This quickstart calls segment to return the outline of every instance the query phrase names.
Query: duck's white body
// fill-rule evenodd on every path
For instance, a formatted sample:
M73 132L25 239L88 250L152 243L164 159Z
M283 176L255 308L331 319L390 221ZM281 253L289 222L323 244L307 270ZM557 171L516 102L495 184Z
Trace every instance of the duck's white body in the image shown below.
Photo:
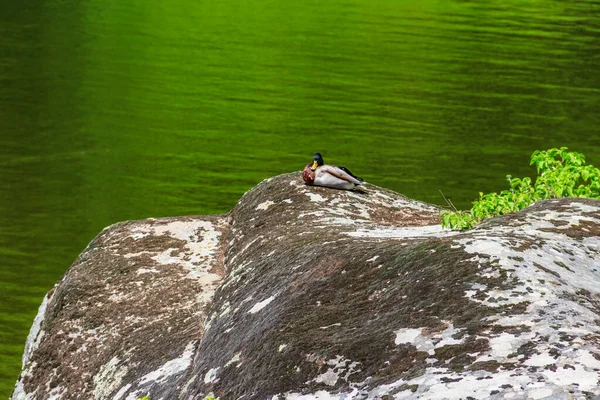
M330 165L323 165L316 168L315 172L314 185L323 186L340 189L350 190L361 184L361 181L360 181L340 168Z

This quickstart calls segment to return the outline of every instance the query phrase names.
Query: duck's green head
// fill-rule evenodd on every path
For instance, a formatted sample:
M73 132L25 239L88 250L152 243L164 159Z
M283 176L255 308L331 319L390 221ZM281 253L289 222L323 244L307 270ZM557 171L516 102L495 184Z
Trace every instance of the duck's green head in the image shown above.
M313 164L311 167L312 170L314 170L319 166L325 165L322 157L320 153L315 153L313 160Z

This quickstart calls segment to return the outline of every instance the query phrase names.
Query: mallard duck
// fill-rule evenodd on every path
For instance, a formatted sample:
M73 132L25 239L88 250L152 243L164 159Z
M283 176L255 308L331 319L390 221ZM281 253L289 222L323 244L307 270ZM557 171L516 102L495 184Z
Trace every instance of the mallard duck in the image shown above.
M362 179L357 177L344 167L339 166L325 165L322 157L320 153L316 153L314 156L313 162L308 164L304 169L302 175L304 182L309 185L315 185L348 190L354 189L358 185L365 183Z

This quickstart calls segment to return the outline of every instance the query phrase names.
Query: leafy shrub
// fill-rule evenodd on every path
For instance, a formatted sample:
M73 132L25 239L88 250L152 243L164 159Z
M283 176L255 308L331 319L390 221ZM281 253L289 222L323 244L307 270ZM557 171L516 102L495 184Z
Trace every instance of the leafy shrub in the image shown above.
M470 211L441 211L442 227L462 230L471 228L486 219L499 215L503 215L521 210L539 200L568 197L600 198L600 170L592 165L585 165L585 155L575 152L568 152L566 146L559 149L554 148L543 151L536 150L532 155L530 165L535 165L538 173L535 183L529 178L513 178L507 174L507 178L510 188L499 193L479 194L479 199L474 201Z

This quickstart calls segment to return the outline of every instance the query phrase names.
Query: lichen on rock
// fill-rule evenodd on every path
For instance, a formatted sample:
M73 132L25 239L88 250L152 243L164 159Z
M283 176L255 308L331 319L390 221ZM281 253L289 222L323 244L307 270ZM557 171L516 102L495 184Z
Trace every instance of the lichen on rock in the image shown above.
M150 394L152 398L202 399L211 392L223 399L403 399L510 398L527 399L598 396L600 364L600 201L577 199L563 199L540 202L516 214L494 218L465 233L440 229L439 209L370 184L359 193L303 185L299 172L270 178L245 194L228 216L175 218L130 222L110 227L95 239L56 286L47 303L26 359L24 369L13 398L46 398L52 390L56 398L75 398L83 392L96 399L128 399Z

